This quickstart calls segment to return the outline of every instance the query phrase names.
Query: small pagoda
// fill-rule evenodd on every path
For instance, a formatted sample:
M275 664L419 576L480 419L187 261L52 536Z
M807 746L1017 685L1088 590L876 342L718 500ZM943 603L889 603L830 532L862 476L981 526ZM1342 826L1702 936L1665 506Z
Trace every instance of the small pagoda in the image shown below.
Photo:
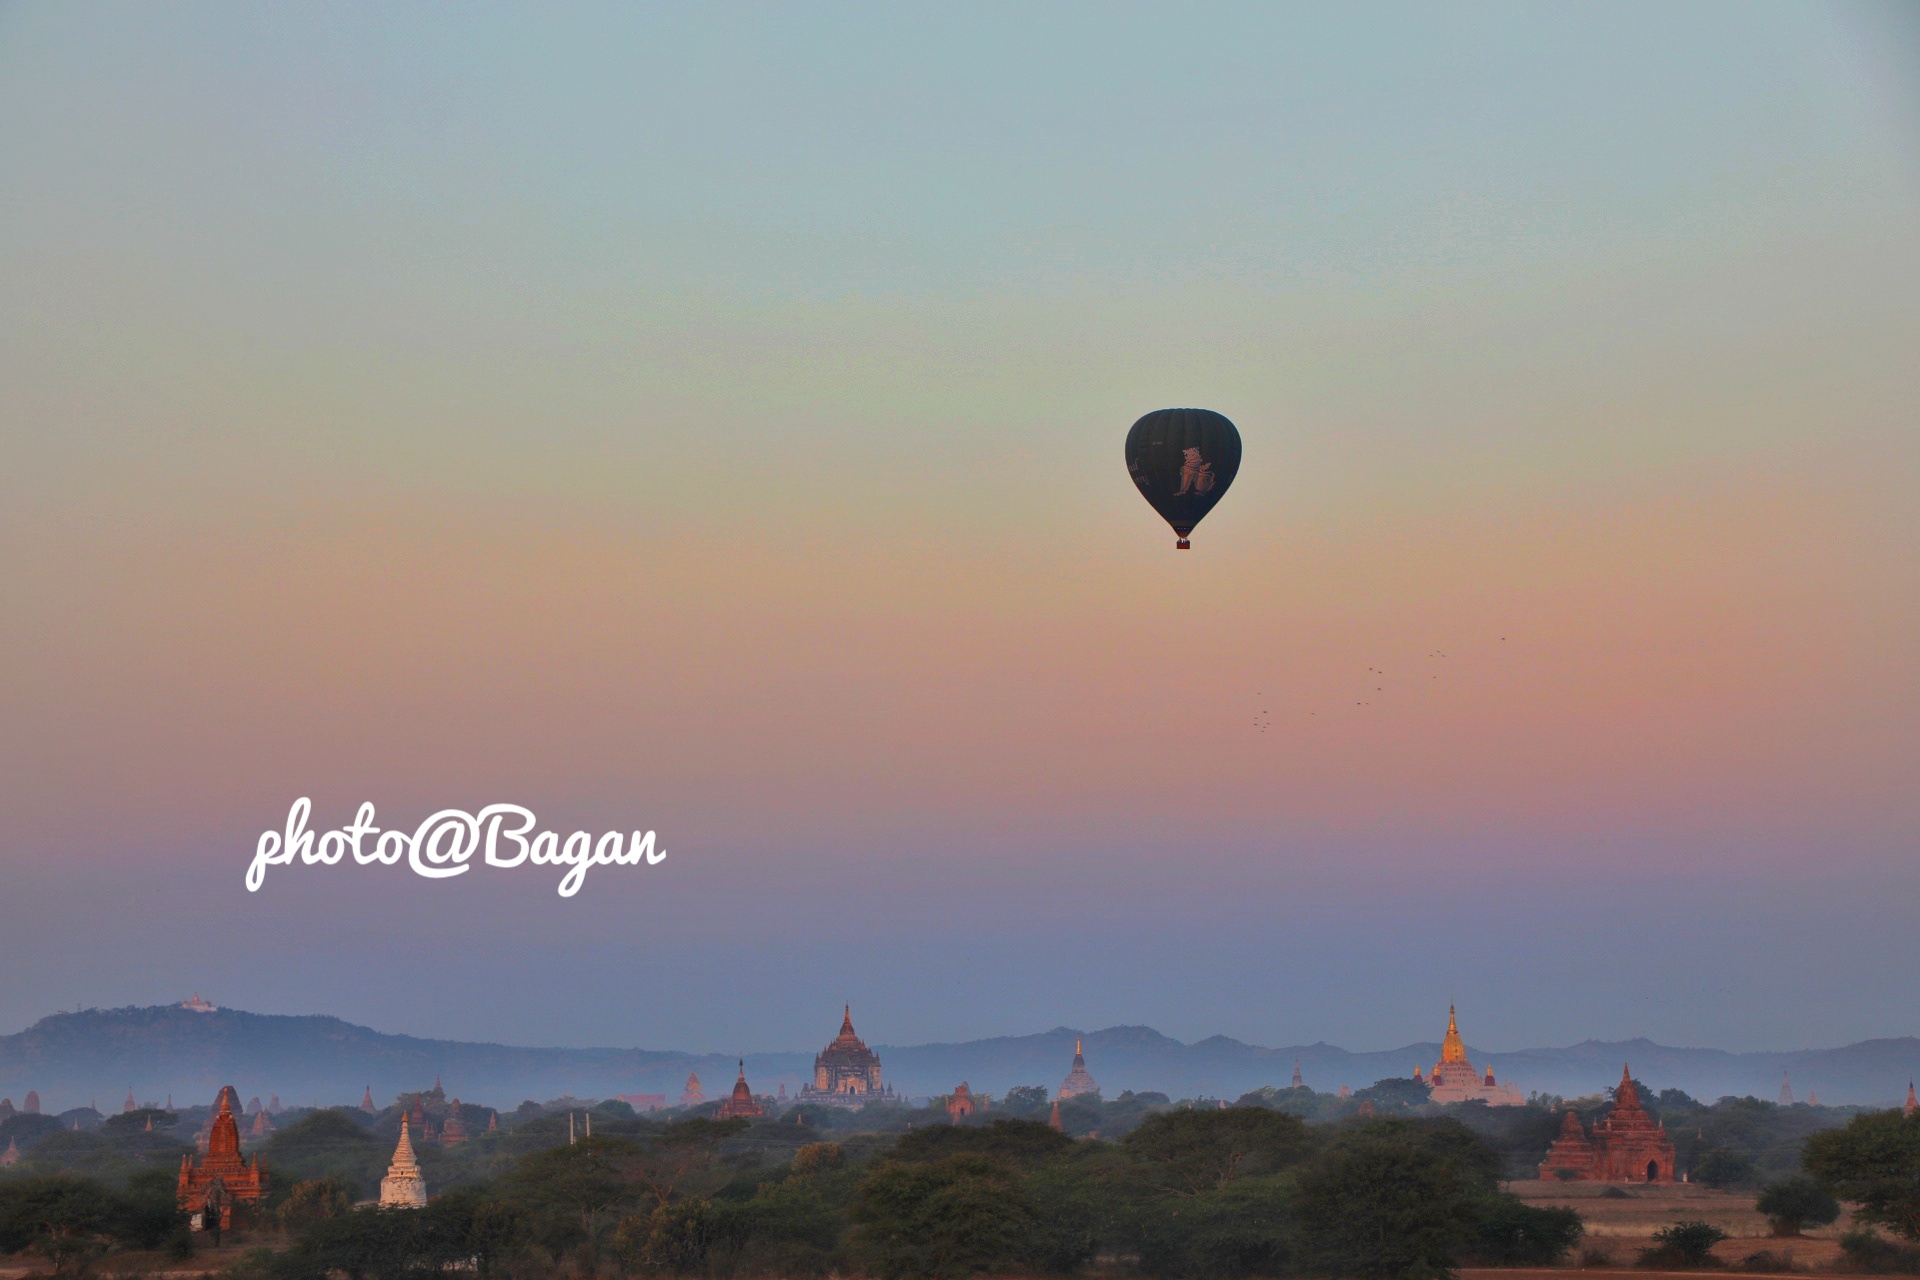
M722 1120L736 1118L753 1119L764 1118L767 1114L765 1109L754 1097L744 1075L744 1062L742 1058L738 1077L730 1097L723 1103L715 1114L715 1118Z

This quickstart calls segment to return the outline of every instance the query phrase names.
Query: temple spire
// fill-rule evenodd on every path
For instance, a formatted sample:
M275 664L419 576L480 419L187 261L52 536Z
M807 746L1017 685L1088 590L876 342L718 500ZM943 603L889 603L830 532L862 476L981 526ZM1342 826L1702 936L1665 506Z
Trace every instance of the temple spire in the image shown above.
M1903 1110L1903 1117L1910 1117L1920 1110L1920 1099L1916 1099L1915 1087L1910 1080L1909 1089Z
M1463 1042L1457 1027L1457 1020L1454 1006L1450 1003L1447 1031L1443 1041L1442 1056L1442 1063L1464 1063L1466 1059Z

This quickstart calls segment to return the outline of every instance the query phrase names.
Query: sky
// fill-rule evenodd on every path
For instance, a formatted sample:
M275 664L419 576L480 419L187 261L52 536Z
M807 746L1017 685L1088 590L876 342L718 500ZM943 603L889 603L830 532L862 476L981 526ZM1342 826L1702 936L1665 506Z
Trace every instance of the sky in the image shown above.
M185 999L469 1040L729 1051L817 1047L850 1000L863 1036L885 1045L1142 1022L1174 1036L1380 1049L1438 1037L1449 1000L1486 1051L1645 1035L1670 1044L1789 1049L1912 1033L1920 864L1920 17L1902 5L1607 5L0 6L0 1033L58 1010ZM403 867L290 866L245 891L254 842L305 795L325 830L373 802L381 825L516 802L559 831L657 830L662 864L593 870L569 900L549 867L423 879ZM1186 553L1131 487L1120 446L1141 413L1189 404L1226 413L1244 437L1243 468Z

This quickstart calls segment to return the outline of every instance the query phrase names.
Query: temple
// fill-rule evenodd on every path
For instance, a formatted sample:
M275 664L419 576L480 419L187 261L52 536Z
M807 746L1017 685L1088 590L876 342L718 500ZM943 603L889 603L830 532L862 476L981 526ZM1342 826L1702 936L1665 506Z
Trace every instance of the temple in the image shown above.
M1080 1037L1076 1037L1075 1053L1069 1073L1063 1080L1057 1091L1057 1098L1064 1099L1085 1094L1098 1094L1099 1086L1087 1070Z
M1297 1060L1294 1065L1289 1087L1298 1089L1305 1087L1300 1064Z
M0 1153L0 1167L10 1167L19 1163L21 1157L16 1140L10 1137L7 1149L4 1153Z
M948 1098L946 1104L946 1109L953 1123L958 1124L963 1118L973 1115L979 1108L979 1104L971 1092L969 1084L963 1080Z
M183 1155L177 1188L179 1209L192 1215L206 1212L210 1197L219 1205L219 1228L230 1229L234 1202L262 1200L265 1193L264 1162L258 1155L250 1164L240 1153L240 1137L233 1109L238 1093L229 1085L219 1093L217 1113L210 1129L205 1156L196 1164L192 1155Z
M370 1085L368 1085L363 1096L360 1106L363 1112L370 1115L376 1113L376 1108L371 1094Z
M679 1099L679 1106L695 1106L702 1105L706 1101L701 1084L696 1073L690 1073L684 1089Z
M443 1146L455 1146L467 1141L469 1136L461 1114L462 1106L459 1099L455 1098L450 1103L448 1116L441 1130L440 1141Z
M849 1004L844 1011L841 1031L815 1059L813 1083L801 1089L798 1100L802 1103L856 1108L870 1101L897 1101L891 1086L883 1086L881 1060L856 1034L852 1025Z
M1457 1103L1480 1100L1494 1106L1524 1106L1526 1099L1513 1086L1498 1084L1490 1065L1482 1078L1467 1058L1462 1038L1458 1030L1454 1008L1450 1005L1447 1031L1443 1043L1441 1060L1434 1065L1428 1081L1431 1101L1439 1103ZM1421 1081L1420 1071L1416 1068L1415 1081Z
M1910 1081L1909 1089L1903 1109L1903 1117L1910 1117L1920 1110L1920 1099L1916 1099L1914 1084Z
M410 1139L409 1118L403 1112L399 1139L387 1175L382 1179L379 1202L382 1208L420 1208L425 1206L427 1199L425 1186Z
M1788 1106L1794 1105L1795 1100L1788 1073L1783 1072L1783 1079L1778 1098L1779 1105Z
M730 1096L720 1107L716 1113L716 1119L724 1120L735 1118L754 1119L766 1117L765 1107L756 1101L744 1076L744 1061L741 1059L738 1078Z
M1674 1181L1675 1149L1662 1124L1657 1124L1643 1108L1629 1070L1623 1066L1623 1077L1615 1092L1614 1107L1607 1117L1596 1124L1589 1137L1572 1109L1565 1114L1560 1136L1554 1141L1538 1170L1542 1180L1669 1183Z

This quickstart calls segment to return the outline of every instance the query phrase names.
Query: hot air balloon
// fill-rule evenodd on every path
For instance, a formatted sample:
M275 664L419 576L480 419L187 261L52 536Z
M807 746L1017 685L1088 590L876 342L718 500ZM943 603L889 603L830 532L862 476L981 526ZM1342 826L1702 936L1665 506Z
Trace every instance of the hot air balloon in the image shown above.
M1142 495L1172 527L1177 536L1176 549L1189 549L1189 533L1211 510L1231 485L1241 462L1241 439L1232 422L1221 414L1205 409L1181 408L1150 412L1135 422L1126 439L1127 468Z

